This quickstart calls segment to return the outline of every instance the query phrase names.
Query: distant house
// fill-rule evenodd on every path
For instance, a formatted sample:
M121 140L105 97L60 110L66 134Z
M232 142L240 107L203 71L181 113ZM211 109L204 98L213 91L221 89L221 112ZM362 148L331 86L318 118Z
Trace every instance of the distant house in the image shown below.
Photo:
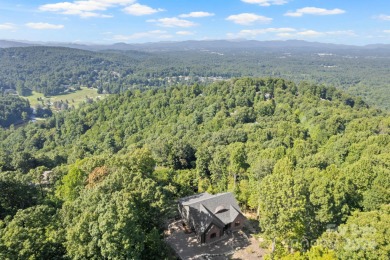
M184 222L196 233L199 242L204 243L211 242L231 232L240 230L246 220L245 216L242 213L232 193L223 193L212 195L207 192L183 198L179 200L178 208Z
M44 185L50 185L51 183L51 178L53 174L53 171L49 170L51 171L44 171L41 176L41 184Z
M5 89L4 91L4 95L18 95L18 92L16 90L12 89Z

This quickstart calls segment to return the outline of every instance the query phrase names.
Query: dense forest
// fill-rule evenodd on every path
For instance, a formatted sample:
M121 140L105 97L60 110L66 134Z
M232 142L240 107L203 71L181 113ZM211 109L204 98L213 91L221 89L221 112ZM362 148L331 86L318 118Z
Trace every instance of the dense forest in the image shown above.
M177 215L175 201L180 197L204 191L212 193L233 191L242 208L256 212L262 234L276 248L271 257L278 259L313 259L320 256L330 259L387 259L390 254L390 169L390 118L388 113L370 107L363 101L336 88L304 82L297 84L292 81L275 78L237 78L208 84L179 85L161 89L131 90L67 112L57 113L45 120L14 129L0 129L0 259L163 259L169 257L169 250L161 239L166 220Z
M21 123L27 121L32 113L29 102L26 100L14 95L3 95L5 96L0 95L0 127L7 127L13 124Z
M293 81L297 84L303 80L318 84L323 84L336 87L362 97L371 105L386 109L390 109L389 83L390 49L356 49L315 47L305 48L300 47L268 48L237 48L231 49L227 47L213 48L211 44L209 49L168 50L164 51L130 51L108 50L97 52L59 47L46 47L42 46L18 48L10 48L0 49L0 90L16 89L20 95L29 95L32 90L43 93L47 96L56 95L86 87L96 88L99 93L121 93L131 89L149 89L169 86L177 84L209 83L222 78L227 79L244 76L259 77L281 77Z
M63 93L70 89L77 89L81 86L93 86L97 88L103 79L108 82L113 78L117 77L116 73L122 73L123 70L131 72L133 64L132 58L128 57L125 60L118 55L108 55L85 51L75 49L42 47L30 47L26 48L9 48L0 50L0 89L16 89L20 95L28 95L28 93L24 94L28 89L43 93L48 96Z

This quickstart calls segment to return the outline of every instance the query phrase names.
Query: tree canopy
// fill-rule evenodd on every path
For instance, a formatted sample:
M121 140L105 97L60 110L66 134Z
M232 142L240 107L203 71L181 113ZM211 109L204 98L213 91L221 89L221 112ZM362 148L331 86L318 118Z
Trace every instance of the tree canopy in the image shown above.
M367 257L379 259L389 253L386 227L389 214L386 205L390 203L388 173L390 158L390 121L388 113L370 107L360 99L334 88L302 82L298 85L291 81L275 78L238 78L204 85L179 85L168 88L143 91L133 90L63 113L56 113L45 120L14 129L0 129L0 184L8 185L0 198L0 251L9 258L13 255L39 257L30 246L15 252L11 250L9 242L14 230L28 231L18 219L24 219L27 211L33 217L48 212L42 225L50 229L58 229L53 241L51 235L43 232L36 242L47 256L57 251L63 258L82 259L89 258L104 259L108 258L125 259L134 258L161 259L168 255L161 237L165 219L175 216L175 200L183 196L205 191L213 193L233 191L242 207L257 212L263 234L276 243L275 257L302 257L306 260L311 256L339 257L343 259ZM361 239L360 234L375 244L375 250L368 248L363 253L358 250L329 246L337 240ZM38 177L50 168L52 185L44 186ZM332 242L316 245L312 242L320 239ZM29 241L33 234L20 237L20 241ZM329 226L339 227L338 231L329 231ZM21 193L26 188L33 196ZM300 252L291 256L290 251Z

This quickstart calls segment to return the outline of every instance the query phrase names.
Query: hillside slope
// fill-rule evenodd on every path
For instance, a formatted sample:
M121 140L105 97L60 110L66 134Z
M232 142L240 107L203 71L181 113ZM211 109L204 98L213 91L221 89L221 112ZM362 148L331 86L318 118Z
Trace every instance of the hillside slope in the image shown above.
M128 57L124 58L119 55L113 54L104 54L74 49L55 47L29 47L25 48L12 48L0 49L0 89L17 89L21 95L23 89L34 90L49 95L58 95L71 88L76 89L81 86L85 86L98 88L104 85L114 84L124 72L131 73L137 61L136 58Z
M244 209L253 209L258 215L264 236L277 243L277 254L281 256L290 253L282 244L289 243L296 250L310 250L311 244L302 242L320 239L326 242L320 250L339 257L357 257L360 251L346 251L346 247L326 248L338 239L358 239L347 233L334 232L332 237L326 231L329 224L352 229L355 222L369 214L381 216L356 227L379 246L364 248L365 254L382 256L388 254L386 229L375 234L365 233L366 227L386 225L390 213L386 207L389 202L390 123L389 114L368 107L361 99L350 96L339 90L305 83L297 85L290 81L267 78L261 79L241 78L203 86L195 85L145 91L131 91L110 97L100 102L84 106L74 111L57 114L47 120L15 130L1 130L0 163L2 170L16 175L21 172L33 177L48 169L53 169L57 182L52 191L58 207L63 209L63 215L56 216L64 221L65 243L68 254L74 257L88 257L87 248L94 248L94 253L113 258L116 251L109 248L124 246L118 241L96 242L95 236L111 237L110 229L85 229L83 225L100 225L110 216L127 212L122 224L145 231L149 236L126 241L128 235L121 233L128 246L159 246L150 242L158 240L158 230L165 217L174 215L173 201L181 196L206 191L214 193L233 191ZM151 227L138 218L137 214L150 217ZM142 251L133 251L132 258L141 255ZM143 192L137 190L137 185L145 187ZM129 210L120 202L129 203ZM78 241L78 236L87 237L82 241ZM154 198L150 190L158 191ZM154 205L147 212L148 205ZM15 214L11 207L9 214Z
M227 79L244 76L257 77L281 77L298 83L303 80L318 84L330 85L362 97L371 105L385 109L390 109L389 79L390 51L385 48L346 48L336 45L331 48L313 43L307 44L312 47L300 47L299 42L295 44L279 43L273 47L272 43L262 43L269 47L246 47L238 48L238 43L221 42L220 48L212 47L212 42L208 43L211 48L195 48L200 43L194 42L195 47L182 50L175 50L147 52L133 51L107 50L103 52L94 52L69 48L36 46L37 47L0 49L0 91L7 89L17 89L20 94L27 95L33 90L43 93L48 96L60 94L70 90L78 89L82 86L95 88L100 93L120 93L130 89L147 89L164 87L179 84L208 83L222 78ZM175 43L184 47L186 43Z

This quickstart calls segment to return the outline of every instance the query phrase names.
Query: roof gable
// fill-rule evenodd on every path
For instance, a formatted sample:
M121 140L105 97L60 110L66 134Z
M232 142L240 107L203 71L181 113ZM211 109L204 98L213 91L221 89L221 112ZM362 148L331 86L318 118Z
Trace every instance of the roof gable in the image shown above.
M210 198L214 196L206 192L204 193L198 194L182 198L178 201L184 206L185 205L190 205L201 201Z
M195 229L202 232L205 231L210 224L213 223L221 228L228 224L233 222L239 214L242 214L236 201L233 194L229 192L212 195L208 193L204 193L195 195L180 199L179 203L183 204L182 205L190 208L189 215L193 220Z

